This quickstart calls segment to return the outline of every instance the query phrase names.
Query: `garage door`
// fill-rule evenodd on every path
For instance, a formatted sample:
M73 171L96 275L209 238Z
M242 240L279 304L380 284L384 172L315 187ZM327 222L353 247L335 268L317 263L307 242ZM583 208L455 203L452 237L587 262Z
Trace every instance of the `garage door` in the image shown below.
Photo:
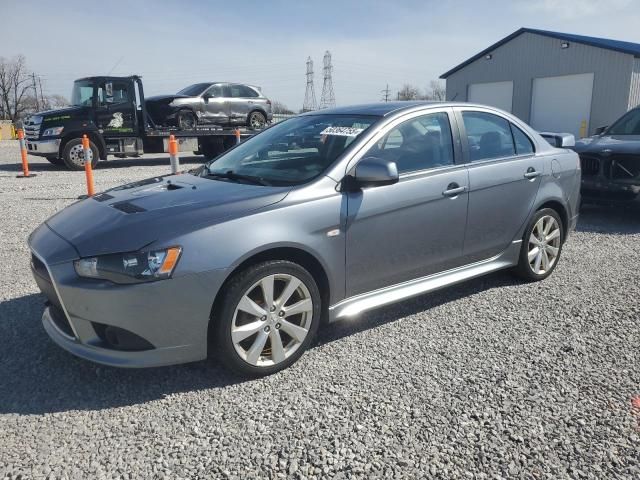
M502 82L469 84L468 95L468 101L470 102L493 106L509 112L512 110L513 86L513 81L506 81Z
M531 125L539 131L569 132L579 138L582 125L585 121L586 132L588 132L592 97L593 81L594 77L593 73L540 78L534 79L532 95Z

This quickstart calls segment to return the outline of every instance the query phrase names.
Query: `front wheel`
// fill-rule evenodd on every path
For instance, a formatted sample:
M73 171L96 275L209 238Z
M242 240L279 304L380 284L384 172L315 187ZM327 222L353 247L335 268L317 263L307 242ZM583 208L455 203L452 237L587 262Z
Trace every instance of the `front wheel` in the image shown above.
M257 376L271 374L288 367L300 357L312 342L318 329L321 313L321 297L316 282L306 269L292 262L279 260L260 263L236 274L230 281L222 294L223 303L213 312L212 342L220 359L227 367L243 375Z
M71 170L84 170L85 159L84 156L84 151L81 138L76 138L68 141L63 150L63 156L62 154L63 161L66 167ZM90 142L89 159L93 168L95 168L99 159L99 152L97 147L91 140Z
M180 110L177 115L177 124L180 130L192 130L196 127L197 123L197 119L195 115L192 111L188 110Z
M545 279L554 271L560 258L564 237L563 225L560 217L556 211L546 207L536 212L524 234L521 249L519 263L515 270L518 275L528 281L536 281Z

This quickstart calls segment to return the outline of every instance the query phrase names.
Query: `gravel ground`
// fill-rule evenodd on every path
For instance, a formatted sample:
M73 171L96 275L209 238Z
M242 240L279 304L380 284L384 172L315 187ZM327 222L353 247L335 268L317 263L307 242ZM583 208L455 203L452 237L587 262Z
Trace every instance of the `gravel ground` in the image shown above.
M364 315L360 319L332 326L321 333L319 343L290 369L265 379L241 381L210 362L147 370L121 370L97 366L67 354L48 339L40 324L43 298L38 292L28 269L27 235L41 222L83 193L84 173L64 171L32 156L33 179L16 179L20 159L14 142L0 142L0 242L6 254L0 266L0 478L488 478L640 478L640 281L640 213L595 208L586 209L554 275L544 282L524 285L506 273L499 273ZM132 161L120 160L94 172L98 190L169 171L168 159L162 156ZM198 157L185 161L197 165Z

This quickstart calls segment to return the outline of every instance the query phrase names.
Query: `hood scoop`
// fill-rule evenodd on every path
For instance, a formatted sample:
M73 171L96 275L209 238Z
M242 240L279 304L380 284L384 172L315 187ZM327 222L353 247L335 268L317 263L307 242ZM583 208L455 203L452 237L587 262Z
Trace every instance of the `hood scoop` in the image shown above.
M125 201L126 202L121 202L110 205L116 209L128 214L139 213L144 212L147 210L144 208L136 205Z
M92 199L99 202L103 202L114 198L113 196L106 193L100 193L91 197Z

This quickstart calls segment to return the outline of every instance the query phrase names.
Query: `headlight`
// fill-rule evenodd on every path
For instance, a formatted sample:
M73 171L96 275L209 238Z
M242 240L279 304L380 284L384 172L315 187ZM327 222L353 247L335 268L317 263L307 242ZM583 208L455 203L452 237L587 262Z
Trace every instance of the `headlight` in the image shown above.
M105 255L101 256L84 258L74 261L74 267L77 274L82 277L109 280L115 283L126 284L146 282L169 278L175 268L181 253L181 247L171 247L163 250Z
M57 136L61 134L64 129L64 127L55 127L44 130L42 136Z

